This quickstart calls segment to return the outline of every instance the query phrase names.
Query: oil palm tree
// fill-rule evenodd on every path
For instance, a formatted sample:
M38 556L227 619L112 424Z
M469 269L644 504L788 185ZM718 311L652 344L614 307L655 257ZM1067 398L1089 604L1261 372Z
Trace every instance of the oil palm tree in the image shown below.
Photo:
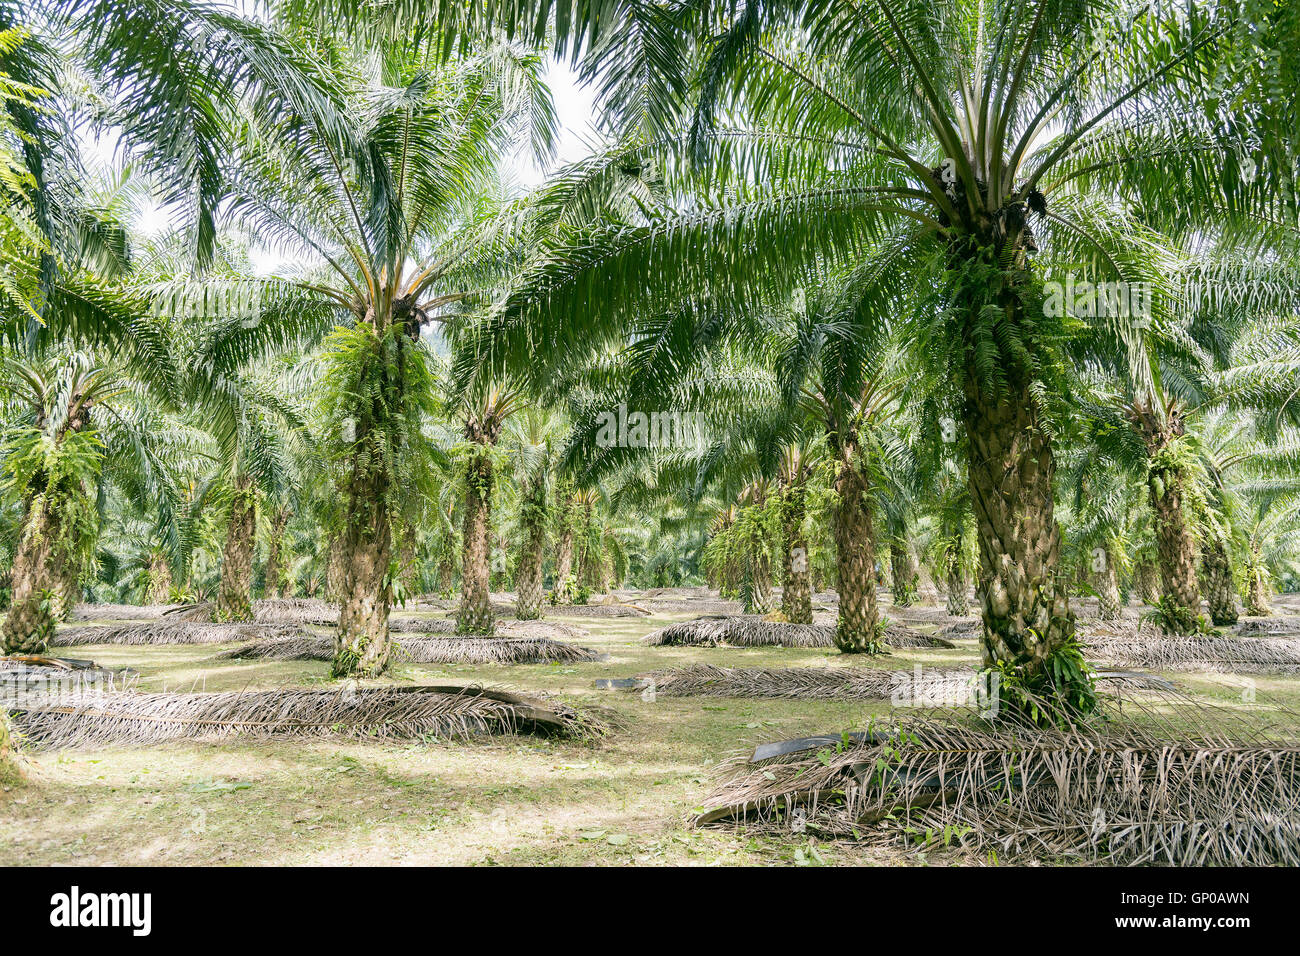
M240 176L231 208L251 230L299 248L317 271L289 278L305 300L330 309L339 328L325 341L323 395L331 460L340 501L341 609L334 674L376 674L388 660L387 616L392 597L393 515L399 497L416 484L427 449L420 432L422 419L437 414L431 356L420 329L454 319L456 309L500 280L514 238L502 224L511 220L479 200L494 189L498 151L522 132L544 151L555 126L549 98L540 82L537 57L502 43L478 44L475 51L448 48L423 33L378 51L341 48L332 41L316 40L319 58L330 64L329 84L346 108L347 135L340 138L327 118L309 112L283 125L248 116L238 148Z
M490 386L462 401L463 436L465 440L462 587L462 596L457 618L457 632L463 634L491 634L494 629L494 617L490 602L491 543L489 534L494 486L498 469L497 445L506 422L519 408L523 400L520 392L507 386Z

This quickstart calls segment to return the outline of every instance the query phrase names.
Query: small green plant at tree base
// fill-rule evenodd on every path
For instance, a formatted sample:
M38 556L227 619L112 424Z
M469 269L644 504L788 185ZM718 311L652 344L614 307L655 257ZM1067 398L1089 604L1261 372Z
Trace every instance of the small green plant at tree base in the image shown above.
M1028 720L1032 724L1043 727L1068 725L1071 721L1091 714L1098 707L1093 672L1083 656L1082 649L1076 638L1071 637L1046 658L1041 669L1035 675L1027 676L1023 666L1001 661L985 672L986 677L997 676L998 715Z
M1170 595L1162 595L1152 609L1142 615L1142 621L1156 624L1162 630L1173 635L1193 635L1214 636L1220 633L1204 616L1193 609L1181 606Z

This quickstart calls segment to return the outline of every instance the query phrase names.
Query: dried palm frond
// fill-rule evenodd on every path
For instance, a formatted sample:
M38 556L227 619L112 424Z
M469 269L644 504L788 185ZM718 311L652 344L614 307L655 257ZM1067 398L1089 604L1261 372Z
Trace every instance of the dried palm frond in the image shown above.
M941 637L948 639L963 639L980 638L982 631L982 620L978 619L957 619L943 626L938 632Z
M453 633L457 622L453 619L444 618L390 617L388 622L389 632L406 633Z
M292 738L333 737L396 739L433 738L467 738L474 735L523 733L574 738L599 737L608 729L602 718L582 713L560 702L473 687L412 686L406 687L344 687L337 689L289 689L265 691L185 694L169 693L83 693L71 695L28 696L12 714L31 746L46 749L142 744L185 738L215 737Z
M667 614L682 613L693 613L701 615L719 615L740 614L744 608L739 601L722 600L715 598L683 599L669 598L638 601L639 606L643 607L653 613Z
M590 633L586 628L562 622L536 619L534 620L497 620L495 627L495 633L502 636L519 637L547 637L555 639L580 639L588 637Z
M929 635L913 629L895 621L889 621L886 625L883 636L886 644L896 648L938 647L949 648L956 648L955 644L943 637Z
M834 628L828 625L806 625L768 621L756 616L705 617L669 625L651 633L642 639L643 644L653 645L704 646L710 647L722 645L743 646L832 647Z
M558 605L546 607L545 614L568 617L615 618L638 617L649 616L650 612L643 607L629 604L594 604L590 605Z
M598 654L590 649L542 637L489 637L454 635L423 636L413 635L393 640L392 660L402 663L455 663L470 664L493 663L507 664L572 662L597 660ZM257 641L216 655L222 659L300 660L332 660L335 654L333 637L307 635Z
M160 618L176 605L147 605L143 606L116 604L77 604L67 619L71 621L108 620L148 620Z
M339 612L338 606L318 599L262 599L252 602L254 621L258 623L306 623L332 626L337 624Z
M293 624L226 623L218 624L164 620L159 621L107 626L80 626L60 630L51 641L52 646L68 646L90 644L154 645L223 643L242 640L276 638L309 633Z
M1243 618L1237 628L1237 633L1243 636L1269 636L1300 635L1300 617L1284 617L1280 616L1265 618Z
M11 655L0 657L0 708L4 706L18 694L42 691L56 686L61 691L74 687L96 687L111 689L134 678L135 672L125 668L117 671L104 668L89 660L66 658L55 658L38 655Z
M1073 860L1119 864L1222 865L1300 864L1300 740L1275 738L1231 719L1232 732L1209 730L1204 712L1187 702L1168 720L1149 710L1135 721L1110 713L1107 720L1047 729L1001 720L921 714L859 734L792 741L727 761L695 822L699 825L745 822L750 829L792 829L820 836L902 844L923 849L946 845L1001 859Z
M1160 670L1256 673L1300 673L1300 639L1256 637L1226 637L1204 636L1175 637L1156 634L1115 637L1089 636L1083 639L1088 657L1123 667L1148 667Z
M889 700L897 706L979 706L986 695L984 681L973 667L914 668L907 671L863 667L727 668L702 663L680 668L657 670L639 675L619 688L631 690L654 689L655 693L671 697L701 696L770 699L841 700ZM1174 691L1174 686L1159 676L1133 672L1097 672L1101 690L1115 692L1121 689L1161 691Z

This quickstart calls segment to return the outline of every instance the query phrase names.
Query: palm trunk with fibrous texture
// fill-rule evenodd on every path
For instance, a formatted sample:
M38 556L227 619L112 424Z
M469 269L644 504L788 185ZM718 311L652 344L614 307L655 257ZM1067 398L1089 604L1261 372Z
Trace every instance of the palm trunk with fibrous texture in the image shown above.
M748 613L763 615L770 613L772 606L772 580L771 557L766 541L760 539L750 558L750 585Z
M809 563L806 538L803 529L806 507L806 485L802 479L782 489L784 533L782 612L788 622L807 625L812 623Z
M534 620L540 618L543 599L543 564L546 539L546 497L542 475L534 475L528 481L523 498L523 512L521 516L524 538L516 575L516 617L521 620Z
M242 474L236 477L230 509L223 555L221 577L214 619L218 621L252 621L252 573L255 521L255 494L250 476Z
M268 557L265 569L263 591L264 596L268 598L283 598L289 596L289 587L283 561L284 537L289 515L288 509L279 509L273 518L268 550Z
M27 516L15 555L11 574L12 590L10 606L0 629L0 648L6 654L43 654L47 648L59 616L60 586L65 574L62 566L71 560L63 545L65 534L59 512L50 505L48 496L28 503Z
M1093 571L1093 586L1097 593L1099 602L1099 618L1104 621L1112 621L1120 618L1121 596L1115 563L1109 549L1102 549L1099 568Z
M950 616L963 617L969 612L969 584L966 571L963 567L958 554L952 554L947 557L947 563L945 579L945 609Z
M1163 412L1148 405L1135 405L1130 416L1145 444L1149 457L1147 480L1148 498L1154 518L1161 585L1160 603L1163 625L1177 634L1186 635L1197 631L1200 603L1196 567L1196 545L1185 511L1185 500L1189 478L1179 460L1177 446L1185 432L1180 410L1174 406Z
M492 634L494 626L494 620L490 602L490 550L489 531L493 470L492 460L485 454L474 454L467 466L463 536L462 596L457 618L457 632L463 634Z
M378 676L386 669L390 655L388 620L392 597L389 575L392 552L392 534L388 503L388 481L381 465L372 461L366 464L356 461L345 489L345 525L340 533L342 568L339 596L340 610L332 673L336 677L356 676L369 677Z
M1066 590L1058 580L1061 534L1054 518L1053 478L1056 462L1033 396L1028 376L1010 369L1000 395L988 395L977 382L967 379L964 424L970 445L969 482L980 556L979 590L982 598L984 665L1010 667L1031 685L1048 677L1047 660L1074 637L1074 617L1069 608Z
M1250 616L1267 616L1271 614L1264 566L1259 546L1252 542L1251 549L1251 558L1247 574L1246 611Z
M869 482L861 450L853 442L840 449L840 467L835 483L837 498L834 515L837 558L839 603L834 643L844 653L875 653L879 651L877 629L879 625L875 583L875 541Z
M172 575L170 563L165 555L158 551L150 555L148 571L148 582L145 600L147 604L156 605L168 603L172 588Z
M895 606L908 607L914 603L917 593L918 573L916 563L907 545L900 541L891 541L890 546L890 566L892 601Z
M1159 601L1158 571L1155 563L1147 559L1143 558L1137 561L1134 568L1134 586L1142 603L1153 607Z
M557 550L552 603L559 605L572 603L573 595L569 580L571 575L574 550L574 504L571 496L563 496L558 503L558 512L561 525L560 537Z
M1237 604L1231 564L1225 540L1213 529L1207 529L1206 538L1202 545L1202 564L1205 575L1205 589L1210 618L1215 626L1231 626L1238 622Z

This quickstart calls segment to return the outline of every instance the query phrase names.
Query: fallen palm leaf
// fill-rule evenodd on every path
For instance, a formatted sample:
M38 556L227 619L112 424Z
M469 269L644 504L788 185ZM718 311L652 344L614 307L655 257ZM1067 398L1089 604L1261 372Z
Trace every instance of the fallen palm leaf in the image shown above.
M921 714L859 735L797 741L791 746L728 760L695 822L699 825L744 822L750 829L793 829L818 836L904 844L925 850L948 844L1001 859L1069 859L1116 864L1251 865L1300 863L1300 741L1274 738L1232 719L1233 732L1208 729L1204 712L1187 702L1171 720L1147 711L1136 721L1109 712L1106 720L1046 729L1013 722Z
M472 687L412 686L185 694L88 691L72 695L28 696L13 712L15 722L32 746L45 749L147 744L182 738L217 737L291 738L334 737L395 739L466 738L476 735L525 733L573 738L593 738L609 729L604 720L558 702Z

